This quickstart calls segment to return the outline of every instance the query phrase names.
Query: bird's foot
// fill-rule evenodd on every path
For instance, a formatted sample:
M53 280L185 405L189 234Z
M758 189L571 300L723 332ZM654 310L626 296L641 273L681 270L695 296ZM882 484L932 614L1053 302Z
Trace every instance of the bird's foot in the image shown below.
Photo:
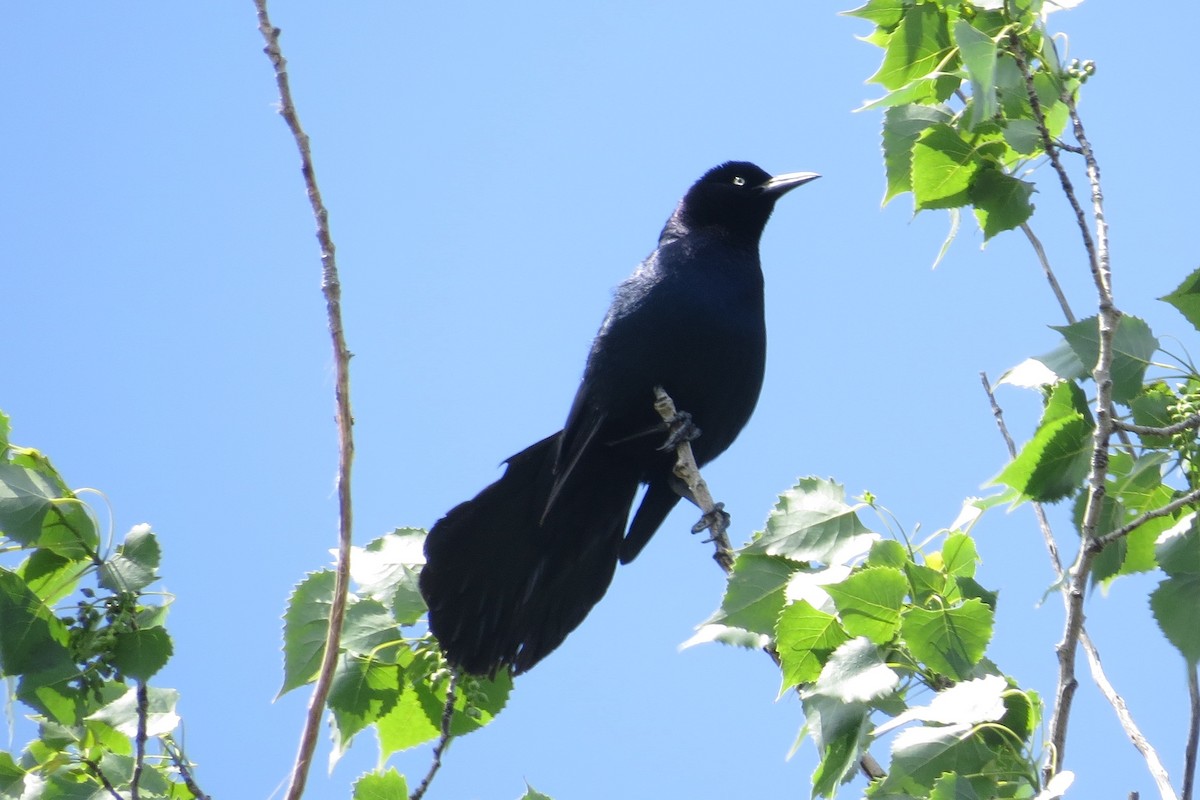
M725 511L723 502L717 502L711 511L703 515L700 519L691 529L692 534L698 534L706 530L712 530L715 534L724 532L728 527L731 521L731 516ZM705 541L714 541L711 538Z
M671 451L677 448L681 443L694 441L702 434L701 430L693 421L691 414L685 411L678 411L671 420L665 423L668 434L666 441L658 447L659 451Z

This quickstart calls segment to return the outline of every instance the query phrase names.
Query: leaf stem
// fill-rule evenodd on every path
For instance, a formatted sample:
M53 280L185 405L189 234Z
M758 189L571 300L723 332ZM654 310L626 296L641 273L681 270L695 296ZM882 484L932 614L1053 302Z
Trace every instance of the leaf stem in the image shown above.
M349 395L349 364L351 356L346 344L341 312L341 288L327 210L323 202L315 174L308 135L303 131L291 95L286 61L279 45L279 31L269 20L266 0L254 0L261 34L266 42L264 50L273 66L280 97L280 111L295 140L301 160L301 170L316 223L316 234L320 248L322 267L322 289L326 304L328 325L334 353L336 421L339 443L339 452L336 484L339 502L339 543L335 573L335 584L322 660L308 709L286 797L290 800L298 800L303 794L339 652L342 627L347 601L352 533L351 470L354 455L353 424Z
M456 690L460 675L456 668L451 674L441 720L441 734L438 742L433 749L433 759L429 769L423 780L410 796L409 800L421 800L425 794L434 778L442 766L442 756L452 737L450 730L456 698Z

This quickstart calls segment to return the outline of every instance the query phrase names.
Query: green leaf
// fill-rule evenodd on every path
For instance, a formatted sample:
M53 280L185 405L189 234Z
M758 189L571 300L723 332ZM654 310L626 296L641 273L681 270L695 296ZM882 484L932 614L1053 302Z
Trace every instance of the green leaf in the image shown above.
M845 487L832 481L810 477L799 480L792 489L782 494L767 520L765 530L740 552L748 554L779 556L798 562L842 563L844 559L865 552L878 537L861 524L855 512L862 504L851 506L845 503Z
M1003 136L1006 143L1016 152L1027 157L1033 157L1041 153L1044 143L1036 121L1030 119L1010 118L1003 121Z
M289 598L284 618L284 680L278 696L313 680L319 670L328 631L335 576L331 570L322 570L308 575L294 590Z
M952 773L944 773L935 783L929 795L929 800L980 800L980 796L975 790L968 779Z
M869 80L891 90L896 90L916 79L923 78L936 71L952 71L956 66L949 34L947 16L933 4L923 3L907 8L897 26L886 38L884 59L879 69Z
M401 643L401 635L390 612L379 601L371 599L360 599L353 602L348 606L344 620L341 647L350 653L367 657L394 661L396 647Z
M996 93L995 78L997 62L997 45L992 37L974 27L966 20L958 19L953 26L954 38L960 49L961 58L972 87L970 110L967 122L969 128L973 130L981 123L992 119L998 113L999 105Z
M992 634L993 611L979 599L967 599L959 606L928 609L911 606L904 614L901 626L902 637L913 656L937 673L958 681L973 677L973 669L983 656Z
M784 558L756 554L743 551L736 558L727 585L721 606L701 627L712 625L724 625L767 636L773 635L777 621L786 601L785 588L798 565Z
M908 550L899 542L889 539L880 539L872 545L867 561L867 566L888 566L903 568L910 560Z
M1034 207L1029 201L1035 185L1006 174L998 169L985 169L980 171L971 184L969 195L977 219L986 241L1001 232L1019 227L1031 217Z
M1042 502L1055 502L1066 497L1076 490L1089 471L1092 442L1092 424L1080 388L1072 382L1061 382L1052 389L1039 426L1033 438L1023 446L1018 455L992 482L1008 485L1020 492L1023 497Z
M1134 424L1150 427L1167 427L1175 421L1171 413L1172 406L1177 402L1177 397L1165 383L1159 381L1143 387L1141 392L1130 403ZM1144 446L1152 448L1165 448L1171 446L1171 436L1142 435L1140 440Z
M853 10L840 12L844 15L857 17L868 20L881 28L890 28L898 24L903 16L907 0L869 0L866 4Z
M895 567L871 567L858 572L840 583L828 585L825 589L833 599L846 631L853 636L863 636L876 644L885 644L893 639L899 627L901 610L908 591L908 581L903 572Z
M888 108L885 112L882 136L882 142L887 186L883 202L885 206L896 195L912 190L912 162L913 148L921 133L934 124L947 123L952 119L951 113L942 107L913 103L909 103Z
M405 778L393 767L384 772L374 772L363 775L354 784L353 789L352 800L401 800L408 797L408 790Z
M389 607L399 625L411 625L426 613L427 609L418 587L418 569L424 562L423 545L427 532L421 529L403 528L376 539L364 548L352 548L351 575L360 588L360 593Z
M40 538L44 519L53 505L53 501L61 497L58 488L40 472L33 469L6 463L0 463L0 532L22 545L31 546Z
M1158 342L1145 322L1135 316L1125 315L1120 318L1113 339L1113 360L1111 372L1113 383L1113 400L1127 405L1141 392L1146 370L1153 355L1158 350ZM1051 326L1062 334L1081 362L1092 372L1099 358L1099 331L1097 317L1093 316L1069 326Z
M824 694L812 694L802 697L802 706L806 722L805 727L818 751L819 763L812 777L812 797L833 797L838 786L853 776L857 768L860 752L866 745L870 719L870 706L865 703L845 703Z
M397 665L343 653L336 668L327 703L332 713L334 732L334 747L332 758L335 763L349 746L354 736L365 728L375 723L397 706L401 691L402 668Z
M973 726L966 723L937 727L914 727L901 732L893 742L891 768L879 788L884 792L904 793L925 797L943 774L974 775L983 772L993 756L992 750L973 734Z
M161 557L161 549L149 525L141 524L134 527L126 536L125 540L118 548L116 554L109 558L101 565L99 582L101 586L116 592L134 592L139 591L158 579L157 570Z
M14 572L0 568L0 634L0 675L12 676L66 668L74 672L74 663L65 646L69 636L65 627Z
M960 577L974 577L977 563L979 559L975 545L970 536L962 533L951 533L947 538L942 550L942 556L944 569L948 574Z
M1195 329L1200 330L1200 267L1185 278L1175 290L1159 299L1172 305L1192 324Z
M146 681L165 666L173 652L172 641L166 630L160 627L117 632L114 636L114 643L110 661L125 677Z
M779 692L780 696L793 686L816 681L833 651L850 639L836 617L816 609L808 601L800 600L785 607L780 616L776 631L776 646L781 662L783 681Z
M1150 605L1155 618L1167 639L1178 649L1193 668L1200 660L1200 625L1195 624L1200 617L1200 575L1187 574L1163 580L1150 596Z
M535 790L530 784L526 783L526 792L518 800L553 800L549 796Z
M937 692L929 705L912 707L875 729L872 734L876 739L889 731L913 721L929 722L941 725L957 724L972 725L1000 720L1006 713L1004 697L1009 688L1008 683L1002 676L988 675L981 678L965 681Z
M1195 576L1200 578L1200 530L1197 526L1197 516L1195 512L1188 512L1163 533L1157 544L1156 553L1158 563L1168 576L1179 578Z
M178 725L180 720L175 711L179 695L176 690L146 687L147 697L146 734L151 737L161 736L171 733ZM138 691L137 687L130 687L125 693L86 718L104 722L125 735L131 737L138 735L139 719L137 695Z
M858 637L842 644L833 652L824 667L815 685L805 693L812 695L822 695L833 698L843 703L869 703L891 695L899 684L899 676L887 666L880 654L879 648L864 637Z
M981 153L986 152L987 145L977 147L968 142L949 124L937 123L923 130L913 147L912 164L912 188L916 210L961 207L969 202L968 189L983 163ZM1002 144L992 141L991 149Z
M74 591L79 579L91 567L91 562L71 559L53 551L45 549L37 549L23 562L17 567L16 574L25 581L29 589L48 606L55 604Z

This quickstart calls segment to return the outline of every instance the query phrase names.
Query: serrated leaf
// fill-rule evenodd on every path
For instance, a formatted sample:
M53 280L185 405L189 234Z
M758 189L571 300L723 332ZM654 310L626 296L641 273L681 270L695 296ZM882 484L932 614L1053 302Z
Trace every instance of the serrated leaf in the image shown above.
M923 3L908 8L894 30L887 36L883 61L879 69L869 80L891 90L896 90L914 80L928 76L940 67L943 72L950 71L956 66L949 34L947 18L934 4Z
M1016 152L1027 157L1033 157L1041 153L1044 143L1036 121L1031 119L1009 118L1004 121L1003 136L1006 143Z
M143 681L147 680L163 668L169 660L173 652L173 644L166 630L160 627L122 631L115 633L111 662L123 676Z
M1019 491L1023 497L1042 502L1055 502L1068 496L1079 486L1089 471L1092 442L1092 426L1086 406L1082 401L1082 392L1073 382L1061 382L1052 389L1039 426L1033 438L1023 446L1018 455L992 482L1005 484Z
M315 677L320 665L328 631L335 576L331 570L323 570L308 575L294 590L289 598L284 618L284 680L278 696L307 683Z
M157 572L161 557L161 549L149 525L139 524L128 533L125 540L117 549L117 553L105 560L100 568L99 582L101 586L115 592L138 592L158 579Z
M1004 697L1009 685L1002 676L989 675L984 677L962 682L938 692L928 705L911 707L903 713L876 728L872 733L872 737L879 737L891 730L913 721L930 722L943 725L954 724L974 725L1000 720L1006 713Z
M727 585L721 606L703 625L717 624L742 629L753 633L770 636L774 633L776 621L785 604L785 588L798 565L783 558L743 552L736 557Z
M371 599L357 599L348 606L344 620L341 647L351 654L394 661L395 649L400 643L401 635L390 612L379 601Z
M23 579L30 590L48 606L52 606L74 591L79 579L91 566L91 562L67 558L51 550L37 549L23 562L17 567L16 574Z
M1178 649L1193 668L1200 660L1200 625L1195 624L1200 617L1200 575L1189 574L1164 579L1150 596L1151 609L1160 628L1168 640Z
M862 636L877 644L887 643L894 637L899 627L900 615L909 586L905 574L899 569L892 567L869 567L854 574L842 582L824 587L833 599L846 631L853 636Z
M418 569L424 562L423 546L427 531L414 528L402 528L380 537L363 548L353 548L351 564L351 576L359 586L359 592L390 607L399 625L411 625L427 612L417 584Z
M976 547L970 536L960 533L953 533L948 536L942 550L944 569L948 574L960 577L971 577L975 575L976 565L979 559Z
M805 600L787 605L780 615L776 631L776 648L780 657L783 679L780 691L780 696L793 686L816 681L831 653L850 638L835 616L817 610Z
M0 675L13 676L51 670L74 669L74 663L64 645L68 640L68 633L62 624L16 574L6 569L0 568L0 632Z
M974 212L986 241L999 233L1019 227L1031 217L1034 207L1029 200L1034 190L1033 184L1008 175L997 169L983 169L976 175L970 187L969 198L974 207Z
M1165 427L1175 422L1171 413L1172 406L1177 402L1176 396L1166 384L1160 381L1144 387L1139 395L1130 402L1130 407L1135 424L1147 427ZM1157 448L1165 448L1171 446L1171 436L1141 435L1141 441L1146 447Z
M951 773L944 773L935 783L929 795L929 800L981 800L980 796L967 778Z
M401 800L408 797L407 783L404 777L393 767L384 772L374 772L363 775L354 783L353 788L352 800Z
M898 541L887 539L881 539L872 546L867 561L867 566L889 566L901 568L910 560L908 550Z
M865 703L846 703L820 693L802 697L802 706L806 722L805 729L812 738L819 757L819 763L812 777L812 797L833 797L838 786L854 774L861 750L865 747L871 707Z
M973 736L973 726L964 724L936 727L914 727L901 732L893 742L890 770L879 788L884 792L891 790L916 795L926 795L944 773L971 775L982 773L992 758L992 751L977 737Z
M1197 528L1197 516L1195 512L1189 512L1183 516L1161 535L1156 544L1156 555L1158 563L1168 576L1179 577L1200 576L1200 528Z
M146 734L151 737L161 736L171 733L178 725L180 720L175 711L179 695L176 690L147 687ZM104 722L126 736L133 737L138 735L139 721L137 687L130 687L125 693L86 718Z
M1192 324L1195 329L1200 330L1200 267L1186 277L1176 289L1170 293L1159 298L1173 306Z
M1145 322L1139 318L1129 315L1120 317L1113 339L1113 359L1111 371L1114 401L1128 405L1141 391L1146 370L1153 355L1158 350L1158 342ZM1062 334L1081 362L1087 366L1089 376L1094 369L1099 356L1099 331L1097 317L1093 316L1069 326L1051 326Z
M915 607L907 608L901 623L901 633L906 645L915 657L936 672L959 682L971 678L973 669L983 656L992 633L994 615L991 609L978 599L967 599L958 606L926 609Z
M333 719L334 741L331 756L331 766L342 756L356 734L376 722L395 707L400 697L402 668L398 665L344 653L336 667L327 702Z
M549 796L534 789L531 785L526 782L526 792L517 800L553 800Z
M903 16L906 0L870 0L864 5L852 10L840 12L844 16L852 16L868 20L881 28L890 28L896 25Z
M950 122L952 114L944 108L917 103L908 103L889 108L885 111L882 133L882 145L887 186L883 202L885 206L896 195L912 190L912 157L913 147L922 132L934 124Z
M981 123L992 119L998 113L999 105L996 94L995 81L998 47L992 37L972 26L970 22L959 18L953 26L954 38L960 50L961 59L972 88L968 127L973 130Z
M806 691L807 695L823 695L847 704L872 702L892 694L899 684L899 677L884 661L877 646L864 637L857 637L842 644L831 654L814 686Z
M28 546L34 545L41 536L43 522L55 499L61 497L58 488L41 473L33 469L12 464L0 463L0 532L20 544Z
M982 165L979 149L963 139L959 132L948 124L938 123L927 128L921 133L913 146L911 183L916 210L961 207L969 202L968 189Z
M856 511L862 504L852 506L845 503L845 487L830 480L808 477L799 480L793 488L782 494L767 520L765 530L741 551L746 554L760 554L783 557L798 562L842 563L844 559L867 551L878 535L871 532L859 521Z

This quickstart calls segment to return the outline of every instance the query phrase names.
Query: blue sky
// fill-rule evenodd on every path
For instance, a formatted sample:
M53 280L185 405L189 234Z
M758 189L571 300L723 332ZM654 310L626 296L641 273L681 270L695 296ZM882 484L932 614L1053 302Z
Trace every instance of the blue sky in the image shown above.
M834 476L853 495L869 489L910 528L939 529L1005 462L979 380L1053 347L1060 314L1025 240L1006 234L980 251L981 235L969 225L936 271L930 268L948 225L943 213L912 215L908 197L883 208L878 113L850 113L878 91L862 83L879 65L864 22L835 15L849 4L783 2L522 4L274 3L300 114L310 135L341 264L357 426L356 539L361 544L396 526L426 526L498 475L499 461L561 425L611 289L647 254L679 196L703 170L727 159L753 160L772 172L811 170L826 176L782 200L763 240L770 344L766 383L754 420L705 477L733 514L733 538L744 541L797 475ZM71 483L103 490L120 533L149 521L162 538L176 657L155 683L180 689L185 745L214 797L268 797L287 777L307 696L301 691L271 702L281 682L280 616L292 585L327 562L336 537L332 372L312 222L250 1L138 5L9 4L0 14L0 154L7 191L0 195L4 256L0 288L8 337L0 406L13 417L14 441L46 451ZM792 697L775 702L778 673L763 655L714 645L676 650L718 603L724 578L678 511L567 644L518 682L509 707L491 727L453 744L431 798L517 798L527 781L561 800L620 796L719 797L806 793L815 757L810 743L784 760L803 721ZM1116 4L1095 0L1051 20L1070 35L1070 55L1097 60L1081 109L1103 166L1118 306L1190 344L1185 321L1156 300L1197 265L1188 151L1198 119L1186 91L1199 13L1193 3L1160 3L1121 15ZM1062 609L1056 598L1036 608L1052 577L1031 513L989 514L978 527L981 584L1002 590L992 657L1025 686L1052 693ZM1090 598L1090 626L1117 686L1178 779L1185 731L1183 662L1159 637L1144 599L1154 580L1139 577ZM1106 704L1083 677L1068 756L1080 797L1151 793L1153 785ZM1095 306L1078 237L1044 166L1033 221L1079 314ZM341 797L376 757L368 735L326 776L324 742L309 797ZM1036 395L1006 387L999 392L1015 434L1027 437L1038 413ZM424 748L392 762L415 777L429 762Z

